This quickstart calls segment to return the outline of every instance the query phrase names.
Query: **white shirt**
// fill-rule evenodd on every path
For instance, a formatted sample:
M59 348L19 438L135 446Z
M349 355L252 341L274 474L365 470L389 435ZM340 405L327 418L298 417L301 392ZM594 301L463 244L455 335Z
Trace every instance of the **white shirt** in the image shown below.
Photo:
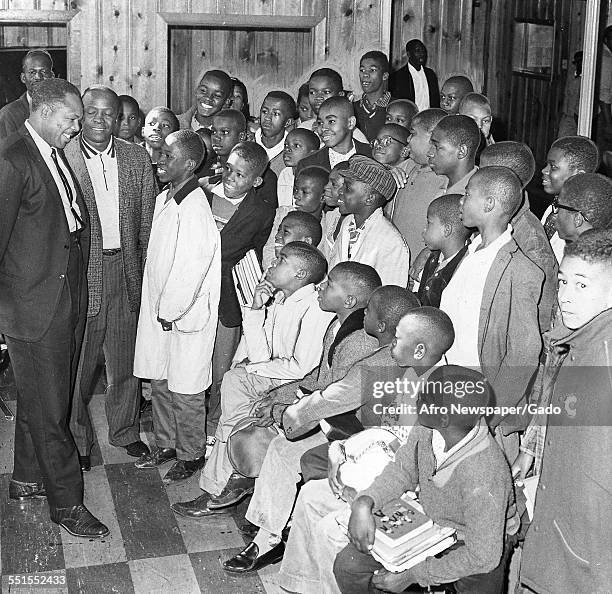
M71 206L79 217L82 215L76 200L77 195L73 177L60 156L58 154L58 162L66 178L71 189L74 200L72 206L69 198L56 166L51 156L53 147L46 142L34 129L31 125L27 119L25 125L43 158L54 180L62 201L66 218L70 233L74 232L81 228L73 214Z
M308 284L284 299L282 293L276 295L272 304L259 310L244 308L243 313L243 338L250 363L246 367L246 371L260 376L282 380L293 380L302 378L320 363L323 347L323 338L330 323L334 317L333 313L322 311L319 306L317 292L313 284Z
M81 149L93 188L103 239L103 249L113 249L121 247L119 219L119 202L118 169L114 141L112 137L104 150L100 152L89 144L81 135L80 137Z
M550 244L558 263L560 264L563 257L566 243L565 240L561 239L558 233L555 231L554 235L550 239ZM542 224L544 225L548 217L552 212L552 205L549 205L543 215L541 219Z
M254 138L255 136L255 142L264 148L270 161L280 154L284 150L284 146L285 140L288 134L288 130L285 130L283 138L277 144L270 148L266 147L263 143L262 138L262 132L261 127L255 131Z
M331 168L335 167L339 163L349 161L350 157L356 154L356 149L353 141L351 150L347 154L342 154L334 150L333 148L329 148L328 153Z
M418 71L409 62L408 65L409 71L413 81L415 92L415 102L420 112L421 111L430 107L429 96L429 89L425 73L424 66Z
M476 367L480 366L478 340L480 309L484 288L489 271L501 247L511 240L512 226L508 225L507 229L494 241L484 249L476 250L482 243L482 238L479 234L468 247L467 254L459 265L444 291L441 298L440 309L447 313L451 319L455 332L455 341L446 354L448 364Z
M293 198L293 188L295 179L295 175L292 167L286 167L279 173L277 184L278 207L294 207ZM274 234L277 231L273 230Z

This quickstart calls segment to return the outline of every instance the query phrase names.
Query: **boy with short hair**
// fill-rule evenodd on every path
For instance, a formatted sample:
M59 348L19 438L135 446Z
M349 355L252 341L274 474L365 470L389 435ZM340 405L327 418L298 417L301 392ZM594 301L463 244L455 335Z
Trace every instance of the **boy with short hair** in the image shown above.
M584 136L571 136L558 139L552 144L548 153L545 167L542 171L542 186L545 192L553 197L558 196L565 182L571 177L579 173L594 173L598 168L600 155L596 144L590 139ZM552 211L552 203L546 210L541 219L555 255L559 263L562 259L565 242L559 237L555 227L555 215Z
M475 163L476 154L480 141L480 131L472 118L461 115L448 115L439 122L431 134L429 152L428 150L429 165L436 174L447 177L448 182L444 193L463 194L469 179L477 170Z
M205 391L211 383L211 360L216 329L221 277L221 250L219 233L215 225L207 199L193 174L203 156L204 151L201 139L191 130L182 130L166 136L159 161L158 175L163 184L171 184L157 199L144 274L141 306L135 347L134 376L151 379L154 428L156 447L152 452L143 455L134 465L138 468L153 468L171 460L178 460L163 478L167 482L186 479L204 465L206 412Z
M321 221L323 214L323 196L326 185L329 179L329 172L321 167L315 166L309 166L300 170L295 178L293 199L295 208L297 211L307 212L311 214Z
M478 229L480 234L472 240L465 256L442 294L440 308L450 316L456 333L455 343L447 354L448 363L480 368L494 388L497 406L515 406L524 398L530 381L537 367L542 346L538 318L544 275L541 269L522 253L511 235L512 228L509 222L521 203L521 185L516 175L507 168L492 166L477 171L470 180L461 203L461 214L464 226ZM516 431L511 418L503 419L499 415L490 419L490 424L498 433L509 459L514 461L518 444L516 435L510 439L507 435Z
M491 133L491 125L493 120L491 106L487 97L479 93L471 92L464 96L459 105L458 114L470 117L474 120L484 137L486 146L489 146L495 143Z
M357 495L352 502L348 529L351 542L337 556L334 565L334 574L342 594L365 594L375 588L386 591L402 591L414 584L430 586L455 582L457 592L502 592L511 548L511 536L517 525L511 476L505 459L481 414L469 412L471 408L478 410L490 404L493 398L492 389L481 373L450 364L434 370L419 395L416 403L420 425L413 428L406 443L396 452L395 457L369 487ZM408 491L414 491L419 487L419 500L427 516L440 525L454 527L458 532L458 542L441 554L427 559L400 573L390 573L370 555L375 536L373 512ZM460 397L460 390L467 380L480 388ZM438 406L449 411L458 403L465 407L461 413L438 412L431 406Z
M567 243L577 240L581 234L590 229L608 229L612 223L612 180L600 174L590 173L574 175L566 181L557 199L553 204L553 211L556 212L555 226L560 238Z
M563 324L556 325L549 335L549 345L544 372L550 379L537 404L545 405L553 401L562 408L562 415L550 415L548 419L534 418L522 444L528 439L529 430L546 431L530 454L536 456L540 476L533 519L524 543L520 579L533 591L566 594L577 592L606 592L612 582L612 533L609 528L612 517L612 474L609 460L612 431L609 420L612 395L609 372L611 363L609 346L612 342L612 230L591 230L584 233L575 241L567 244L559 272L559 302ZM522 469L524 474L530 467L528 462Z
M210 70L203 75L195 91L195 104L182 114L178 116L181 129L191 129L195 131L203 126L209 128L212 124L212 118L224 108L233 91L234 84L230 76L225 72L221 70Z
M263 269L267 268L274 257L274 238L276 230L285 215L294 209L294 194L295 172L298 164L303 158L316 152L319 148L320 141L317 135L310 130L303 128L295 128L286 135L282 156L285 166L279 174L277 190L278 196L278 205L272 230L270 235L263 249Z
M409 158L399 165L406 175L404 185L400 186L393 200L387 207L387 213L389 217L405 239L413 256L418 255L422 248L421 234L430 202L443 190L447 182L445 178L434 173L430 167L428 155L431 133L437 125L447 114L439 108L431 108L423 111L414 116L409 128L408 146Z
M155 170L166 137L170 134L180 129L179 123L175 114L168 108L164 106L159 106L151 109L146 115L144 125L142 129L143 145L146 149L151 159L153 165Z
M351 156L355 154L370 156L371 152L370 146L353 138L356 122L353 107L350 101L344 97L338 96L326 100L318 109L317 122L319 127L317 132L323 141L324 147L315 153L303 159L298 165L296 173L305 167L316 165L330 171L333 166L342 161L348 161Z
M397 124L406 128L410 128L412 120L419 111L418 108L414 102L407 99L396 99L391 101L387 107L385 119L385 123L392 123Z
M419 300L423 306L429 306L440 307L441 295L467 251L466 242L470 235L470 231L463 224L461 217L461 195L455 194L447 194L432 201L427 212L427 223L422 235L425 244L430 253L422 272L417 293Z
M268 156L270 169L278 176L284 167L283 154L284 144L289 130L293 125L296 115L296 106L292 97L283 91L270 91L265 97L260 109L260 127L255 133L255 141L265 149Z
M316 247L320 243L322 235L321 223L312 214L305 212L296 210L289 213L283 218L276 231L274 247L275 253L275 258L278 258L283 247L287 244L296 241L307 243Z
M219 507L233 505L253 491L253 481L234 474L227 452L227 440L237 422L247 416L252 407L272 388L303 377L315 367L320 360L324 335L333 316L319 308L315 286L324 279L327 269L327 264L321 253L314 247L302 242L293 242L284 246L278 258L267 271L263 280L257 285L252 306L244 311L243 338L248 360L226 372L223 378L221 389L222 414L216 432L216 442L200 478L200 486L207 494L207 498L198 497L198 506L207 506L209 501Z
M359 66L359 80L363 92L361 98L353 103L357 126L365 135L368 141L372 141L376 136L381 126L385 123L386 109L391 100L391 94L387 89L387 82L390 70L388 57L382 52L378 51L369 51L361 56Z
M313 72L308 80L309 100L313 114L312 119L303 121L299 126L313 131L320 135L319 128L319 123L317 119L321 105L328 99L334 97L344 97L343 83L341 75L333 69L327 68L322 68ZM355 128L354 135L356 140L363 143L368 143L367 139L361 130Z
M128 95L119 95L120 105L120 109L117 124L117 137L132 143L141 143L139 135L142 129L140 108L136 99Z
M299 88L296 103L299 120L298 126L305 122L313 119L314 115L309 99L309 90L308 83L304 83Z
M511 220L511 224L513 228L512 236L523 253L544 272L545 278L541 300L539 304L539 320L541 333L547 331L550 327L556 302L557 280L558 265L555 257L541 222L531 211L526 187L533 177L535 170L535 160L529 147L524 143L512 141L503 141L491 145L485 148L480 157L480 167L495 166L501 166L509 168L518 176L521 183L523 194L522 204Z
M373 353L377 346L376 340L364 332L364 309L371 295L381 284L380 278L371 267L357 263L340 263L330 272L326 281L319 287L319 304L322 310L335 313L336 317L328 329L324 339L323 354L320 365L304 378L272 390L264 401L259 403L251 414L261 418L261 424L268 424L281 417L285 409L296 400L296 393L309 391L301 397L311 400L335 382L341 381L357 362ZM270 540L280 540L280 535L291 514L300 477L300 459L303 453L315 446L327 443L327 436L318 429L314 434L295 439L290 435L291 442L282 432L270 444L255 486L254 494L245 517L260 528L251 545L223 565L225 570L241 573L261 568L262 564L269 562ZM250 554L253 545L257 546L257 554L254 560ZM324 407L319 407L320 419L326 418ZM359 383L353 386L361 393ZM282 546L276 549L282 554Z
M409 133L408 129L397 124L384 124L380 129L376 137L372 142L372 158L378 162L391 167L396 166L406 159L409 153L408 144Z
M343 460L342 440L329 445L327 477L308 480L301 490L293 512L292 525L280 574L280 585L290 591L311 592L339 592L333 573L334 559L347 543L347 537L337 523L338 513L346 514L348 504L342 497L343 485L338 475L338 469ZM411 385L422 383L442 360L445 352L453 342L454 334L451 322L447 315L433 307L410 308L400 319L391 343L390 354L400 377ZM388 426L382 418L370 426L383 426L393 431L401 443L405 443L413 429L416 413L401 420L412 423L404 426ZM395 395L393 403L399 405L414 404L413 396L405 392ZM302 458L302 468L307 457L312 458L313 449ZM381 379L381 374L374 372L371 377L376 381Z
M457 76L452 76L446 80L441 89L440 94L440 107L450 115L457 114L461 102L466 95L475 91L471 82L466 76L459 75Z
M345 183L339 201L339 212L348 215L343 221L329 259L331 266L343 261L351 260L370 265L377 270L384 284L395 284L403 287L407 287L410 252L402 236L392 223L384 217L382 208L387 201L392 198L397 186L393 177L386 167L365 156L355 155L349 161L349 168L341 173Z

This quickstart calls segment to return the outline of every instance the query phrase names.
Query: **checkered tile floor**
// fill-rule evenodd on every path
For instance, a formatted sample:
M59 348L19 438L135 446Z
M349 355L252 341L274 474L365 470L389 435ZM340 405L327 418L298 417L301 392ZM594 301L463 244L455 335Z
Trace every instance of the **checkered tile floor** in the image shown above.
M8 485L12 471L14 422L0 418L0 565L2 577L2 592L21 594L28 592L142 594L162 593L267 594L281 592L275 582L279 566L270 567L257 574L234 577L221 569L221 563L243 547L245 542L236 525L242 521L245 504L233 515L220 515L198 520L191 520L176 516L170 509L171 503L192 499L200 494L196 477L177 485L164 486L161 479L169 464L160 469L138 470L124 451L108 445L103 397L101 393L92 400L92 410L98 442L92 456L93 469L85 474L85 503L111 530L110 536L98 541L75 538L50 522L45 500L22 504L8 500ZM54 581L64 586L9 586L9 577L35 573L40 583L42 576L59 576ZM143 439L152 443L150 418L142 419ZM5 395L5 401L15 411L16 403Z

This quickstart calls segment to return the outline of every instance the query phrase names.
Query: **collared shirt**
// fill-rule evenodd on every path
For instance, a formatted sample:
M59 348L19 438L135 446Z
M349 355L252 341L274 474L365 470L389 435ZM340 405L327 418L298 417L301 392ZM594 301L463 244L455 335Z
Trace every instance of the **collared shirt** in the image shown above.
M373 103L370 102L365 92L360 99L360 105L369 117L373 117L375 115L377 107L385 108L389 105L391 98L391 94L388 90L384 94Z
M119 202L118 169L114 140L112 136L105 150L99 151L90 145L80 134L79 138L80 146L93 188L103 239L103 249L113 249L121 247L119 216Z
M246 196L246 194L237 198L228 198L225 196L222 181L212 188L212 195L213 193L211 212L219 231L221 231L236 211Z
M451 319L455 332L455 341L446 356L449 364L478 367L480 364L478 338L481 302L488 273L500 249L511 240L512 226L508 225L506 230L494 241L488 246L482 249L477 249L482 243L482 238L479 234L468 246L467 254L459 265L450 281L442 294L440 309L446 312Z
M565 240L561 239L556 229L549 240L553 252L559 264L560 264L563 257L566 243ZM550 224L549 220L553 220L555 216L552 211L552 205L549 205L542 216L541 221L546 230ZM553 226L554 228L554 221Z
M308 284L295 292L285 299L282 292L277 293L272 303L258 310L244 308L243 324L244 340L250 362L246 367L246 371L265 377L288 381L302 378L320 363L323 346L323 338L335 314L321 311L318 302L318 294L313 284Z
M200 129L202 128L211 129L211 125L204 125L199 122L196 117L197 111L198 110L196 110L193 115L191 121L191 129L196 132Z
M329 148L328 152L331 168L335 167L339 163L348 161L350 157L356 154L356 149L353 141L351 150L345 154L340 153L336 151L332 148Z
M478 169L477 165L462 178L449 187L443 190L437 197L446 194L457 194L464 195L468 182L473 175Z
M277 144L270 148L266 147L263 143L262 138L262 129L260 128L255 131L254 138L255 136L255 142L264 148L267 154L269 162L271 161L283 151L284 147L284 142L289 132L285 130L283 138Z
M415 93L415 102L420 112L421 111L430 107L429 89L424 67L419 70L416 69L408 62L409 71L413 81Z
M278 207L294 207L293 198L293 188L295 179L295 175L292 167L286 167L279 173L277 184ZM274 234L277 231L273 230Z
M480 428L480 423L471 429L466 436L447 451L445 451L446 443L441 433L435 429L432 430L432 448L436 463L436 468L439 468L444 462L476 436Z
M53 148L37 133L28 120L26 120L25 125L43 158L54 180L62 201L66 218L70 233L77 231L80 227L72 211L72 207L79 217L81 216L80 209L76 200L76 189L73 176L63 159L59 157L58 162L70 186L74 199L71 205L70 199L51 155Z

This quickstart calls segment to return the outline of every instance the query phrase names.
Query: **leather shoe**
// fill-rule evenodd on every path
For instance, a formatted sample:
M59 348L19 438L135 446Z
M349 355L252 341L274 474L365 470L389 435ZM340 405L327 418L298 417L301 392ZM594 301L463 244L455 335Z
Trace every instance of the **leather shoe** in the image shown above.
M84 505L79 505L66 508L52 508L50 514L51 519L54 523L58 524L73 536L87 538L101 538L107 536L110 532L108 528L90 513Z
M194 473L202 468L205 464L205 457L203 456L199 458L191 461L179 460L173 465L163 478L163 482L166 483L181 481L190 478Z
M285 545L282 541L263 555L258 556L258 547L253 541L248 545L238 554L223 563L223 569L229 572L236 573L245 573L259 570L269 565L279 562L283 557L285 549Z
M83 456L79 455L79 459L80 467L83 472L86 472L91 470L91 459L90 455L85 455Z
M23 483L12 481L9 484L9 498L17 501L21 501L46 498L46 492L43 483Z
M144 469L145 468L155 468L165 463L176 459L176 450L173 448L155 448L153 451L140 457L134 464L136 468Z
M233 474L225 487L219 496L212 497L208 505L209 509L219 509L236 505L246 497L254 492L255 479L247 478L237 474Z
M211 497L211 495L207 492L205 492L194 500L183 502L178 502L172 505L171 506L172 511L182 516L190 518L196 518L207 517L213 515L217 515L225 513L225 510L212 510L208 508L208 503Z
M139 440L124 446L127 454L132 457L139 458L150 453L148 446L140 440Z

